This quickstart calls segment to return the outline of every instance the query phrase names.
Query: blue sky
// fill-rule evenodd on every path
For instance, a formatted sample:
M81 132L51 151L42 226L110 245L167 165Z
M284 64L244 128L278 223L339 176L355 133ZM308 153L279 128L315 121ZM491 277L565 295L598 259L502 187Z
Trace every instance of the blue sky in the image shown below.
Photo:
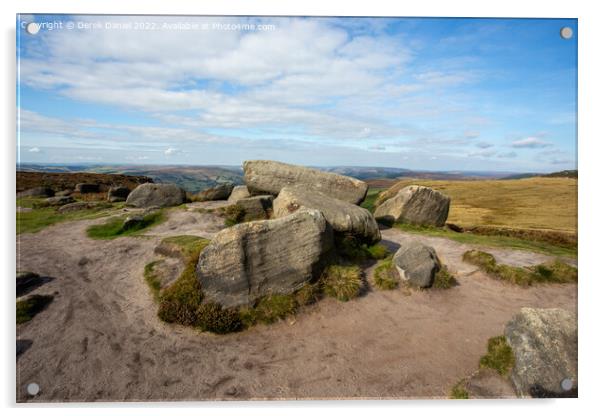
M322 166L344 165L397 167L430 170L552 171L576 168L576 117L577 23L575 19L282 18L21 15L17 25L19 132L18 160L29 163L66 163L236 165L247 159L272 159L293 163ZM27 34L21 22L43 24L36 35ZM575 36L567 40L559 35L561 27L571 27ZM57 22L63 26L50 31L47 24Z

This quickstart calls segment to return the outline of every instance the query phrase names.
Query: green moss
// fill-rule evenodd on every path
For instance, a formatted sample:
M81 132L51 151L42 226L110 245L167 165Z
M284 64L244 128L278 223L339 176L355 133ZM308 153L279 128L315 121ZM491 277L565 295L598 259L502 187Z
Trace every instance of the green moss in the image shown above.
M169 256L178 256L186 260L192 259L196 261L201 251L209 244L209 240L197 236L187 235L181 235L179 236L175 236L164 238L156 249L156 252Z
M43 208L35 208L30 211L16 213L16 230L17 234L26 233L34 233L39 231L50 225L66 221L70 221L99 218L107 215L115 208L112 206L102 205L98 207L84 210L63 213L59 213L56 209L51 207Z
M443 289L447 289L458 285L456 278L450 273L446 266L442 265L439 271L436 273L433 284L432 288Z
M166 217L162 210L159 210L148 214L143 217L143 220L129 227L124 227L125 218L123 217L112 218L104 224L94 225L87 229L87 236L94 239L112 239L125 236L138 234L142 231L159 224L165 221Z
M147 264L144 269L144 277L152 293L155 300L158 300L161 287L161 283L156 273L155 268L158 264L162 262L161 260L157 260Z
M21 324L29 321L37 314L46 308L49 303L53 301L53 296L47 295L34 295L26 297L28 298L16 302L16 323Z
M294 295L269 295L259 300L255 307L241 309L240 316L243 323L247 326L251 326L261 322L267 324L272 323L291 315L296 311L297 305Z
M399 280L398 273L394 265L391 257L387 258L387 259L380 261L374 272L374 282L375 286L382 290L391 290L397 288L399 285Z
M341 236L336 236L335 243L336 248L339 255L346 259L354 261L362 261L370 259L376 260L383 259L389 255L390 253L387 247L379 243L369 246L367 244L363 243L355 237L350 235L345 235Z
M480 368L489 368L494 370L503 377L507 376L514 365L515 361L512 349L508 344L504 336L499 336L488 339L487 354L480 358Z
M469 399L469 394L467 390L466 389L466 382L463 378L463 380L461 380L452 387L452 389L450 393L450 398L453 399Z
M325 269L321 278L322 284L322 289L325 295L336 298L342 301L347 301L358 296L359 296L362 283L361 276L361 272L358 266L354 265L338 265L334 264L329 266Z
M223 213L225 220L225 225L229 227L240 223L244 222L245 216L245 212L244 208L236 204L225 207Z
M500 264L498 264L492 254L476 250L471 250L464 253L463 260L469 263L477 266L486 273L498 279L522 286L529 286L535 283L566 283L577 282L577 269L559 261L537 265L532 267L518 267Z

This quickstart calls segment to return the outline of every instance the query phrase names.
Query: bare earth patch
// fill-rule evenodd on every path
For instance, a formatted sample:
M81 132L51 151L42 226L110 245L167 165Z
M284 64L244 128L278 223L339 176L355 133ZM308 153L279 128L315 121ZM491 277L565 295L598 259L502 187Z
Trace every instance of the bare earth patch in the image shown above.
M54 301L31 321L17 327L17 338L34 342L20 356L17 365L17 401L110 401L290 398L446 398L453 385L473 372L486 351L488 339L503 332L504 324L522 307L557 307L576 310L577 285L572 284L544 285L522 288L491 279L461 259L463 252L473 247L444 239L406 234L397 229L383 230L384 243L393 248L407 239L418 239L435 247L443 262L458 279L459 285L446 290L405 291L401 290L373 291L344 303L328 298L308 307L293 318L267 326L259 325L244 332L220 336L162 323L156 316L157 306L143 278L144 266L155 258L154 248L164 236L188 234L209 237L219 230L223 220L212 214L175 209L169 212L169 220L147 231L145 236L119 238L112 240L92 240L86 237L85 228L104 219L56 224L33 234L21 234L18 239L18 268L54 278L35 292L41 294L54 294ZM551 259L547 256L520 251L488 249L500 263L531 266ZM42 390L35 399L27 399L25 391L27 383L37 382Z

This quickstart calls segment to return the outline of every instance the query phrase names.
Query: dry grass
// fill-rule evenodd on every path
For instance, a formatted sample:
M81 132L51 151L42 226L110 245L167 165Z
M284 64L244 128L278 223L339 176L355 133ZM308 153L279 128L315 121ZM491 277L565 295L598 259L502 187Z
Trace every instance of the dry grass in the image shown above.
M427 186L440 191L451 197L452 201L448 221L464 227L483 225L490 226L526 229L537 229L576 232L577 226L577 180L569 178L545 178L537 177L517 180L472 180L460 181L405 179L398 182L388 190L380 193L375 203L377 205L394 195L404 187L413 184Z

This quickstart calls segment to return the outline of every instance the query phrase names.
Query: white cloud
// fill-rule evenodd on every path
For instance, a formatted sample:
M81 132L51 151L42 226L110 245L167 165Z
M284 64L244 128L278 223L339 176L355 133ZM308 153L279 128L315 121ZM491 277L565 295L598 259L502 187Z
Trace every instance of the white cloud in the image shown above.
M28 151L32 153L39 153L41 151L39 147L33 147L28 150Z
M551 143L545 141L540 138L536 137L526 137L526 138L513 141L511 145L515 148L540 148L547 147L551 146Z
M168 147L164 152L164 153L166 156L170 156L175 154L179 152L178 149L172 147Z

